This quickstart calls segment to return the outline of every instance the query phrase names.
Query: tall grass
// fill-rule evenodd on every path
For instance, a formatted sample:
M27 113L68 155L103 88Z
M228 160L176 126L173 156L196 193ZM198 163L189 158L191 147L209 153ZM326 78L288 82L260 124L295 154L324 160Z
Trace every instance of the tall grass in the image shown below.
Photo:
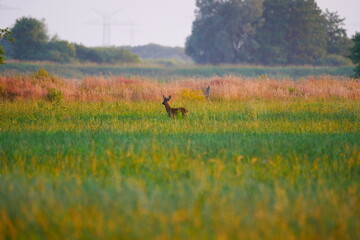
M337 87L353 85L353 94L359 83L347 80L334 82L333 88L325 87L321 96L308 99L303 95L295 97L254 97L244 98L240 95L230 95L232 100L206 101L180 98L172 104L185 106L191 112L187 118L169 119L161 102L115 101L66 101L55 104L41 100L7 101L0 102L0 239L357 239L360 235L360 106L357 99ZM146 82L146 86L153 86L160 92L181 88L194 90L203 85L220 86L222 81L215 78L205 82L185 81L166 84ZM268 82L284 86L284 82L273 82L269 80L251 80L243 83L236 78L231 77L224 79L235 87L242 84L264 84ZM108 89L105 80L96 79L91 88ZM115 79L114 89L123 81L125 85L138 83ZM76 87L68 87L76 89L86 83L77 83ZM340 97L333 92L342 93Z
M172 94L175 98L185 100L194 100L205 99L203 92L210 85L210 100L238 100L261 99L267 100L276 99L280 100L299 99L345 99L360 100L360 82L352 79L326 76L318 77L310 77L295 81L287 79L274 79L264 76L257 78L246 78L231 76L221 77L214 77L202 79L193 78L181 79L168 82L160 82L153 79L138 78L110 77L88 77L80 80L74 79L64 79L52 76L45 71L31 75L21 75L9 77L4 76L0 76L0 98L13 100L16 99L45 99L51 89L60 90L66 100L97 101L160 101L163 94Z

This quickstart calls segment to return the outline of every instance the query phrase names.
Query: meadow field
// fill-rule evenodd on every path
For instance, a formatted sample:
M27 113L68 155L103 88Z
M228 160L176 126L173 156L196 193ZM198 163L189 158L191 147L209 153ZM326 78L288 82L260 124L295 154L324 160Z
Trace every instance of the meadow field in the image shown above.
M198 78L186 78L164 82L138 77L90 77L79 79L64 79L52 76L44 70L28 75L0 76L0 239L246 239L360 239L360 82L343 77L308 77L295 81L287 79L274 79L266 77L246 78L233 76ZM163 94L172 96L171 107L187 107L189 114L185 117L169 118L161 104ZM206 100L203 91L207 86L211 87L210 96Z
M251 65L232 65L210 66L197 66L193 64L172 64L171 62L162 64L149 63L114 65L82 64L80 63L64 64L45 62L29 62L10 61L0 67L0 75L11 75L19 73L26 74L34 72L42 68L46 69L49 73L68 78L82 78L92 76L118 76L129 77L133 76L148 77L154 79L167 80L175 78L211 77L216 76L222 77L230 74L234 76L244 77L257 77L263 75L278 78L291 78L296 79L309 76L321 76L325 75L334 76L341 76L343 77L353 75L354 66L286 66L272 66L274 67Z

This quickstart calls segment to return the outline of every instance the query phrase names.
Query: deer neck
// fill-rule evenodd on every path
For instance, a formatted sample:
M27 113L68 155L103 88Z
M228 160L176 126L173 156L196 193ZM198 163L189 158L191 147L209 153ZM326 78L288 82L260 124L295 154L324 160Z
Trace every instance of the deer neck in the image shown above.
M170 113L171 112L171 108L169 104L170 103L166 103L164 104L167 112Z

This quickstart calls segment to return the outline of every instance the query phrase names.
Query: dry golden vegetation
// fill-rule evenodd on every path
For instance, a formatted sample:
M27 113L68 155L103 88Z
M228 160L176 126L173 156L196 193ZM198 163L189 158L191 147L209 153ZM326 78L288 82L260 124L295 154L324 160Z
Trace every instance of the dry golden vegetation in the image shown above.
M221 77L181 79L167 82L159 82L153 79L142 78L107 77L88 77L81 79L63 79L49 75L46 71L41 70L36 73L31 75L7 76L0 76L0 94L3 99L43 99L47 97L50 90L56 90L62 93L63 97L67 100L98 101L159 101L162 95L170 93L179 99L189 100L196 99L200 100L204 98L203 92L208 85L211 89L210 94L210 99L217 100L278 99L278 100L299 99L345 99L360 100L360 81L347 78L339 78L327 76L317 77L309 77L295 81L288 79L273 79L265 76L256 78L244 78L232 76Z

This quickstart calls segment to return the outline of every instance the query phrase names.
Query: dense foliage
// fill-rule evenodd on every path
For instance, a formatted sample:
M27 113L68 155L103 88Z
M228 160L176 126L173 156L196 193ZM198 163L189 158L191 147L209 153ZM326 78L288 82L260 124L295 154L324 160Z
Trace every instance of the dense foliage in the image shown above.
M28 17L24 17L17 20L13 28L11 29L16 40L14 44L6 46L9 48L9 56L15 59L22 60L44 60L64 63L69 62L74 62L79 61L84 62L107 63L113 64L118 63L139 62L139 57L124 49L118 48L89 48L79 45L70 43L63 40L59 40L56 36L50 39L48 35L44 20L40 21L34 18Z
M345 18L340 18L340 17L337 12L330 12L326 9L324 15L326 19L326 25L328 38L327 39L327 53L336 55L345 56L349 55L349 49L352 45L351 41L347 36L346 31L344 28L344 22Z
M186 53L193 58L195 62L216 64L221 63L253 63L270 65L299 64L327 64L328 61L321 59L337 55L343 59L335 62L340 65L349 63L344 60L348 53L349 40L343 27L343 21L336 12L332 13L327 10L324 14L313 0L259 0L255 1L247 0L198 0L196 3L197 7L196 18L193 23L192 32L186 42Z
M155 61L166 60L171 60L181 62L189 62L192 60L184 53L184 48L178 47L169 47L163 46L156 44L146 44L148 45L130 47L130 46L125 48L129 50L133 53L140 56L143 59Z
M356 78L360 78L360 33L357 33L352 39L354 43L354 45L351 49L351 53L350 57L354 64L356 64L356 66L354 70L355 72L354 77Z
M16 59L23 60L45 60L47 51L46 50L46 46L48 42L49 38L47 31L46 26L44 21L38 21L37 19L24 17L17 20L12 30L13 34L17 41L13 44L12 57Z
M76 54L77 58L82 62L89 62L102 63L111 64L128 62L135 63L140 61L140 58L136 55L133 54L129 51L125 49L121 48L111 47L101 47L89 48L82 45L75 44Z
M11 37L11 31L7 28L5 29L0 29L0 41L4 42L6 40L13 41L15 40ZM4 56L5 52L4 48L0 45L0 64L4 64ZM3 40L4 37L5 40Z
M198 10L196 14L196 19L193 24L192 34L188 38L186 44L186 53L193 58L196 63L210 63L214 64L225 63L248 62L251 58L251 52L256 46L253 38L257 28L262 24L262 6L263 0L240 1L236 0L225 1L199 0L196 3Z

